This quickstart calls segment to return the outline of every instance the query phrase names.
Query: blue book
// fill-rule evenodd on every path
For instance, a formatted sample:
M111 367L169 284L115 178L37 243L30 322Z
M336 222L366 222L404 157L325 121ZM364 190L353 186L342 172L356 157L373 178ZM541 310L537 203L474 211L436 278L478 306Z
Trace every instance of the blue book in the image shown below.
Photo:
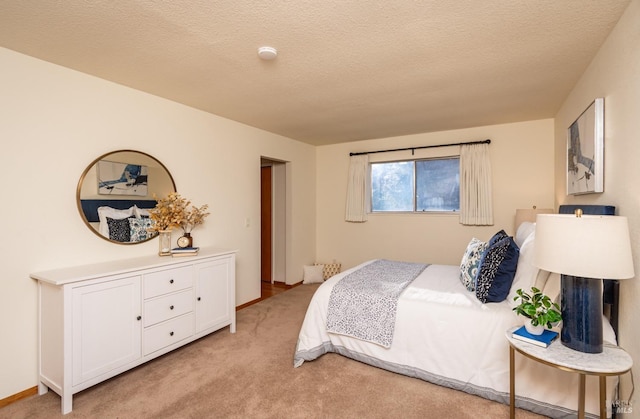
M541 335L533 335L527 332L526 328L523 326L516 330L512 333L512 337L516 339L530 343L542 347L547 347L559 336L558 332L553 331L546 328Z

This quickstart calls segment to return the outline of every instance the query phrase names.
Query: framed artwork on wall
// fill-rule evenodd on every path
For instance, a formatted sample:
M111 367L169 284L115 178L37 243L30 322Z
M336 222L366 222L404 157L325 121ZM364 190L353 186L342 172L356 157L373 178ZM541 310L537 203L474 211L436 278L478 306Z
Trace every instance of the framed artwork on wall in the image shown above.
M604 174L603 170L604 152L604 98L597 98L590 105L568 128L567 139L567 195L574 195L594 193L600 193L604 191Z
M133 195L146 196L148 183L147 166L142 165L108 161L106 160L100 160L97 164L98 186L98 193L101 195Z

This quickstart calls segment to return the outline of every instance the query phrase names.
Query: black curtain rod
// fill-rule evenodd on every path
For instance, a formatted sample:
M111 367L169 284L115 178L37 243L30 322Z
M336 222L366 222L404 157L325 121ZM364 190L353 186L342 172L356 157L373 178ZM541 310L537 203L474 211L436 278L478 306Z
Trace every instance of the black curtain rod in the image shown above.
M425 146L411 147L383 150L364 152L351 152L350 155L351 156L370 154L391 152L411 150L413 156L415 150L420 149L432 148L443 147L464 145L481 144L491 144L491 139L487 139L482 141L466 142L455 143Z

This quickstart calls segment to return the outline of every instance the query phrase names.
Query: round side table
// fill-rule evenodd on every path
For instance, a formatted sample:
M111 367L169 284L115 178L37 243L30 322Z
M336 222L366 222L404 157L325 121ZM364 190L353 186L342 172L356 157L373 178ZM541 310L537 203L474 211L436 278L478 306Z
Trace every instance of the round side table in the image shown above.
M605 345L602 353L595 354L579 352L562 345L558 338L546 348L512 338L512 332L521 326L516 326L506 330L506 337L510 346L510 417L515 419L515 351L537 362L566 371L580 374L579 383L578 418L583 419L585 415L585 383L586 375L599 376L600 418L606 419L606 377L622 375L630 370L633 364L631 356L623 349L617 346Z

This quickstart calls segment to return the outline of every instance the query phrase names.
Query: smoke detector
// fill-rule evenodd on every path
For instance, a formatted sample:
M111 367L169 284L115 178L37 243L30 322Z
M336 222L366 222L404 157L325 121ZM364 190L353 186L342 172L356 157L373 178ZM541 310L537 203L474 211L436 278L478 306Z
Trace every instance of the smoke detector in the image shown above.
M275 48L267 46L263 46L263 47L258 48L258 55L262 60L271 61L269 60L274 60L277 56L277 51Z

